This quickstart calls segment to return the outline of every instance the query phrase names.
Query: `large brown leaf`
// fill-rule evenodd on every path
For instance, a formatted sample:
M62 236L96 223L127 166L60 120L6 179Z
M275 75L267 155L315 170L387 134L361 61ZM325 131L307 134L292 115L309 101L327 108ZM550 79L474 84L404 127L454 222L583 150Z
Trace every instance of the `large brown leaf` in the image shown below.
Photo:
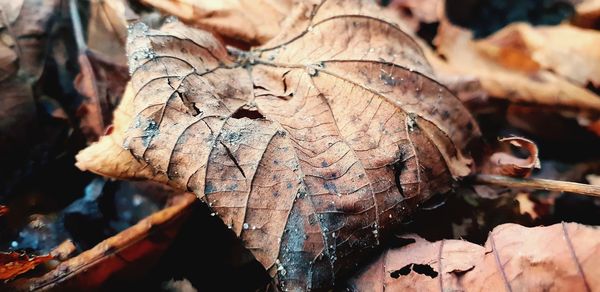
M294 289L319 289L331 287L337 274L347 272L369 248L376 246L391 227L431 195L449 191L454 180L469 174L472 166L468 148L480 136L478 126L457 98L434 80L432 71L419 46L390 19L381 19L382 10L372 3L360 1L323 1L313 5L299 5L282 33L263 46L247 52L226 48L209 33L172 22L157 32L140 23L132 27L128 50L132 80L122 103L115 115L113 133L79 154L79 167L115 177L153 178L194 192L212 207L278 281L280 287Z
M600 267L595 258L600 255L599 232L597 228L571 223L563 223L545 227L528 228L514 224L506 224L496 227L490 234L484 247L461 240L445 240L432 243L415 235L404 236L411 243L403 247L386 251L381 257L350 282L354 289L361 291L490 291L495 290L520 291L596 291L600 284Z

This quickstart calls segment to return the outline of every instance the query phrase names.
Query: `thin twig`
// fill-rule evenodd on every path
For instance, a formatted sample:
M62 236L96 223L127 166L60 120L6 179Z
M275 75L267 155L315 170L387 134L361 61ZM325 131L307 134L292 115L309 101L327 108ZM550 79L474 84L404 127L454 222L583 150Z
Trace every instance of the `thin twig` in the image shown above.
M69 9L71 18L71 22L73 27L75 39L78 49L81 55L87 51L87 46L84 35L83 31L82 24L77 5L76 0L69 0Z
M480 174L473 176L474 183L480 184L492 185L515 188L526 188L562 192L571 192L591 196L600 197L600 186L571 182L545 179L527 178L515 178L497 175L491 175Z
M97 108L99 112L98 122L102 130L105 129L106 121L109 116L108 103L105 96L100 94L100 90L97 82L97 78L91 61L88 55L92 53L88 49L82 23L77 4L77 0L69 0L69 8L74 35L78 50L79 56L78 60L80 65L81 74L88 77L91 83L91 87L93 91L93 96L87 96L87 98L91 100Z

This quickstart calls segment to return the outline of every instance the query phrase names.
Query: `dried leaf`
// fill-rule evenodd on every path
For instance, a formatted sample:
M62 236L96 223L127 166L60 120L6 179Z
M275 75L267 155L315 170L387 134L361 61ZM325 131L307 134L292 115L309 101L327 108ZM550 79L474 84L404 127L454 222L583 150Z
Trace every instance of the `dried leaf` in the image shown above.
M600 255L600 232L597 228L571 223L563 223L545 227L528 228L514 224L504 224L497 227L491 232L484 247L461 240L444 240L431 243L415 235L407 235L416 242L400 248L388 250L380 258L357 277L351 281L351 285L359 291L490 291L504 288L508 291L595 291L600 285L600 271L598 263L595 258Z
M600 25L600 0L571 0L575 4L575 16L573 20L573 23L578 26L586 28L598 28Z
M515 197L515 199L519 204L519 209L521 214L527 214L534 220L540 217L538 213L537 211L536 213L536 203L531 200L529 196L530 196L530 194L521 192L522 193L518 193Z
M33 269L37 266L54 258L50 255L36 256L31 256L31 257L26 254L17 252L0 252L0 280L7 280L15 278L15 277Z
M141 0L145 4L150 5L168 14L176 16L182 21L192 25L214 31L220 35L230 39L239 40L252 44L262 44L280 33L282 22L291 10L294 1L290 0L223 0L219 1L203 0Z
M526 158L520 158L510 153L509 154L510 149L493 153L489 159L491 163L489 167L491 168L484 172L493 174L497 174L514 177L526 177L530 175L533 169L540 169L540 162L538 156L538 149L535 143L528 139L520 137L510 137L499 139L499 142L507 146L510 145L520 150L524 150L528 153Z
M0 206L0 216L6 215L9 211L9 208L7 206L1 205Z
M132 76L130 97L119 107L121 112L112 133L79 154L78 166L112 176L144 176L167 181L174 186L191 190L206 201L279 282L280 287L292 289L318 289L332 287L335 276L346 271L394 225L419 204L434 194L449 191L454 179L470 174L472 165L468 148L480 136L478 126L457 98L432 79L432 71L418 45L394 23L381 18L385 13L375 5L357 1L324 1L317 5L301 5L287 28L265 45L248 52L232 49L228 51L211 34L173 22L156 31L140 23L133 26L128 51Z
M572 83L584 87L590 82L596 86L600 86L600 51L593 49L600 46L600 32L580 28L567 24L555 26L540 26L536 27L523 23L519 23L508 26L488 38L477 43L479 51L500 64L513 69L533 73L541 69L553 72Z
M104 58L110 60L110 63L119 64L126 64L127 60L125 54L124 55L127 35L127 29L129 22L139 18L131 9L126 0L90 0L90 10L87 22L87 47L94 52L101 53Z
M492 96L499 98L505 98L513 102L523 102L558 107L572 108L597 112L600 111L600 97L588 90L556 73L546 70L537 70L537 66L546 66L551 63L545 63L541 65L534 60L537 65L533 66L529 59L523 60L527 55L519 51L504 54L497 51L495 56L490 56L490 46L485 47L486 41L474 41L471 32L453 25L444 19L440 25L439 31L435 41L438 50L447 60L449 65L462 74L478 77L484 89ZM581 72L593 72L594 68L598 62L586 60L587 63ZM574 80L583 80L581 77L570 77ZM574 58L570 56L562 61L569 61ZM592 78L586 73L586 78ZM513 57L519 61L512 61ZM499 59L504 61L499 63Z

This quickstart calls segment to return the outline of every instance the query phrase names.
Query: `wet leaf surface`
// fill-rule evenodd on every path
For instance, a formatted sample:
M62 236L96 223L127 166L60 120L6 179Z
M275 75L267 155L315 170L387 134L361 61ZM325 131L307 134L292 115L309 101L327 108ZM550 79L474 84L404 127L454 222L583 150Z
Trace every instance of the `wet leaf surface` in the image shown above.
M597 189L600 112L598 102L597 8L594 0L573 0L574 10L553 0L536 3L494 0L472 6L468 0L429 0L364 1L126 0L61 1L15 0L0 5L0 125L0 202L11 209L0 217L0 249L55 257L41 264L13 264L13 270L24 273L0 284L0 290L152 290L176 288L221 291L268 289L317 290L343 289L348 277L363 268L370 256L387 249L387 270L375 265L379 277L371 288L442 289L534 290L567 283L571 289L593 288L597 277L580 242L592 242L594 235L569 229L575 225L566 224L562 239L555 230L501 225L490 236L497 248L481 247L491 230L504 222L530 227L551 225L563 221L600 225L598 198L577 196L569 191L593 194ZM148 179L196 192L175 194L152 182L108 181L73 168L74 153L99 138L99 142L77 155L77 167L116 179ZM569 241L578 261L568 261L568 249L557 243ZM527 20L530 24L511 24L502 29L507 18ZM490 144L480 150L479 126ZM148 25L125 27L136 17ZM505 263L493 272L489 258ZM558 179L592 185L546 181L542 179ZM457 244L460 256L446 250ZM490 288L479 277L492 279ZM447 18L472 28L461 28ZM579 262L580 277L573 275ZM487 38L473 39L499 30ZM470 244L448 239L467 239ZM185 25L167 15L176 15Z
M467 147L479 138L478 126L457 98L432 79L432 71L418 45L394 23L377 17L382 10L376 6L355 2L324 1L314 5L299 5L298 19L266 45L247 52L226 48L208 33L190 28L176 22L167 24L158 32L138 23L132 28L129 44L132 96L122 104L123 111L131 114L125 126L115 123L115 131L79 155L79 166L113 176L141 176L140 170L149 172L146 177L168 180L170 184L193 191L205 200L279 282L280 287L318 289L332 286L335 275L356 261L355 257L378 245L382 235L417 205L434 194L448 192L454 180L471 173L472 162ZM126 158L118 162L92 158L108 151Z

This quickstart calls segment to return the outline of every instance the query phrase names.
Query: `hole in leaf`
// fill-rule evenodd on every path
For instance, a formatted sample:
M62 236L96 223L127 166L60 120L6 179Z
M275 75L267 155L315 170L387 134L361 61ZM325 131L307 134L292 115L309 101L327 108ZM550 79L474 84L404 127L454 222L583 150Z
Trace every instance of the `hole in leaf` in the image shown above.
M411 273L411 268L413 264L408 264L410 265L407 265L398 270L391 272L390 275L393 278L397 279L401 276L405 276Z
M429 265L411 263L405 266L398 270L391 272L390 275L392 278L397 279L401 276L405 276L410 274L411 271L415 271L413 272L433 278L435 278L438 276L438 272L437 272Z
M254 119L265 119L264 115L263 115L255 108L249 108L243 107L234 112L231 117L237 119L245 118Z
M419 274L428 276L432 278L436 278L438 275L438 274L430 265L414 264L413 265L412 270L417 273Z

